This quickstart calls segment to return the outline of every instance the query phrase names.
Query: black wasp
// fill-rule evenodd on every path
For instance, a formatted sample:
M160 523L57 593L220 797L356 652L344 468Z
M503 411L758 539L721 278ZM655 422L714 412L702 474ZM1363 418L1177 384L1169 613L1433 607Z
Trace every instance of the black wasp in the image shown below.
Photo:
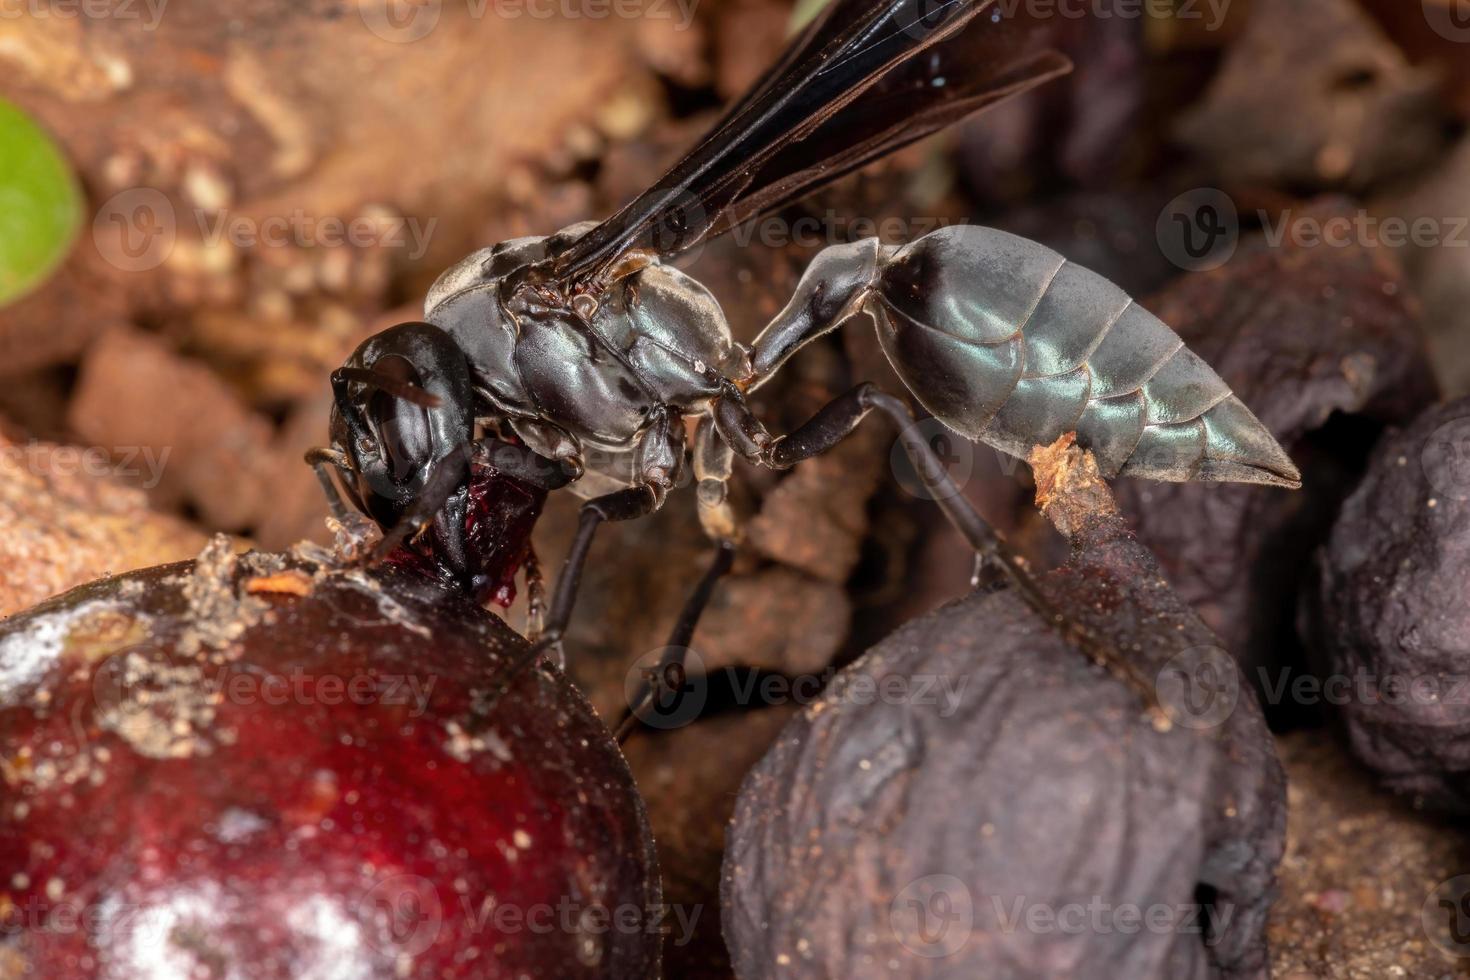
M834 446L873 409L898 421L904 446L948 515L982 556L996 562L1039 609L1090 648L1090 638L1055 614L1004 545L956 492L903 402L865 382L838 398L790 434L771 434L745 400L804 345L861 313L869 314L895 371L926 410L960 434L1021 456L1071 430L1108 474L1299 485L1298 473L1276 442L1212 370L1169 329L1109 282L1027 239L976 226L950 226L898 247L867 240L825 248L812 262L792 299L749 347L734 342L718 302L700 283L665 263L707 238L781 206L865 163L1070 70L1033 24L1002 17L991 0L834 0L690 153L611 219L497 244L472 254L440 276L427 297L424 321L401 324L368 339L333 376L332 447L310 453L340 519L348 515L327 472L339 470L351 501L387 531L376 554L405 553L433 564L481 599L505 593L530 555L529 536L547 491L567 487L588 500L538 640L524 662L560 643L593 534L600 523L638 518L659 508L687 465L693 465L701 523L718 547L717 558L682 615L668 646L685 647L716 579L728 570L739 531L724 490L736 454L756 464L783 469Z

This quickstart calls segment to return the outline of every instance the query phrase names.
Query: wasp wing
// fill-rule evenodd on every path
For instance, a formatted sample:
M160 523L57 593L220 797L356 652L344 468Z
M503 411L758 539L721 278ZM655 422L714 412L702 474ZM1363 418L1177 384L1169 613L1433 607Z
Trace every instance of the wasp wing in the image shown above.
M550 277L567 285L604 279L623 256L636 250L672 257L714 233L788 202L888 152L938 130L979 109L1067 71L1069 62L1047 47L1044 26L1020 11L1002 18L996 0L834 0L786 50L778 61L691 152L630 204L588 232L554 259Z
M980 77L965 77L964 64L946 60L952 52L932 52L899 69L854 104L823 124L806 140L778 150L738 197L711 222L707 235L720 234L746 221L775 210L840 177L924 137L933 134L993 104L1071 71L1071 62L1055 51L1038 52L1002 73L988 70ZM943 92L936 96L934 81L942 82ZM958 42L940 47L959 48Z

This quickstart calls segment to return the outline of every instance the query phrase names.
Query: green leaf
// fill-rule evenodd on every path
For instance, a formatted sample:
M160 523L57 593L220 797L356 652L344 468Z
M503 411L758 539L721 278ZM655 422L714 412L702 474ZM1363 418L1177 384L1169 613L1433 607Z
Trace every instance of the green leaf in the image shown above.
M0 306L13 301L46 279L67 253L80 223L82 207L77 181L66 159L51 138L14 105L0 98Z
M797 0L788 24L788 35L793 36L798 33L817 17L827 4L829 0Z

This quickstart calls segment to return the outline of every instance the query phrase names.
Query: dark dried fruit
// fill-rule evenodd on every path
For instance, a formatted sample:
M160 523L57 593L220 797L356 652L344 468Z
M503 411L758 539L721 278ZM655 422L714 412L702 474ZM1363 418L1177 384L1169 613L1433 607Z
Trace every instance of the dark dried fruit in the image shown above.
M1134 672L1152 681L1173 725L1152 723L1137 690L1086 661L1010 591L970 596L905 627L840 674L820 700L794 720L744 785L730 832L723 888L725 929L740 978L829 976L1127 977L1131 980L1262 976L1266 966L1264 927L1284 835L1284 784L1260 711L1212 634L1163 582L1157 564L1124 527L1101 482L1071 448L1045 486L1048 516L1072 538L1073 559L1042 582L1054 601L1112 640Z
M1470 392L1470 228L1465 209L1465 188L1470 185L1470 139L1462 138L1455 148L1427 178L1389 198L1375 202L1376 213L1398 217L1420 237L1417 243L1401 244L1397 250L1415 294L1423 301L1422 325L1427 336L1432 366L1446 394L1455 395ZM1443 228L1443 233L1425 238L1425 228ZM1470 73L1470 57L1462 60Z
M623 759L584 699L553 670L527 670L493 709L487 707L500 668L526 646L498 620L403 569L364 574L261 554L233 557L218 543L192 564L165 566L87 585L7 622L0 631L0 734L0 976L45 978L132 977L644 977L657 971L659 937L652 925L659 894L646 818Z
M1443 148L1443 110L1437 100L1438 81L1432 71L1413 66L1353 0L1255 0L1243 35L1231 48L1205 99L1179 125L1181 139L1227 183L1320 189L1365 190L1429 164Z
M1296 493L1260 487L1118 481L1118 499L1165 570L1172 585L1241 662L1257 692L1269 692L1303 662L1295 627L1296 598L1310 575L1311 553L1326 537L1336 510L1363 470L1370 447L1384 426L1406 422L1435 399L1435 388L1417 325L1418 310L1406 296L1400 269L1383 248L1310 246L1306 230L1355 215L1345 203L1325 201L1300 214L1276 247L1262 235L1244 244L1227 266L1187 277L1157 298L1153 308L1230 384L1290 453L1303 475L1304 487ZM1294 721L1301 706L1275 703L1266 703L1273 721Z
M1450 0L1428 0L1418 5L1402 3L1397 0L1364 0L1363 7L1375 16L1395 43L1417 64L1427 67L1442 81L1442 94L1463 119L1470 119L1470 59L1465 58L1463 45L1467 39L1467 26L1462 9Z
M1322 579L1318 606L1311 615L1318 639L1323 696L1339 707L1354 751L1391 788L1433 807L1470 813L1470 597L1470 399L1461 399L1425 413L1405 430L1385 440L1375 452L1366 478L1348 499L1319 560Z

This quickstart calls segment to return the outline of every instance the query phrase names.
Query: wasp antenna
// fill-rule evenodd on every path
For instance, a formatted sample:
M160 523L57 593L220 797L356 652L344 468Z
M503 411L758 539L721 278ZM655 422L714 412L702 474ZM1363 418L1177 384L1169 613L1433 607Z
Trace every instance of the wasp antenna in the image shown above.
M382 391L398 399L426 408L438 408L443 400L413 383L394 379L372 369L358 368L341 368L333 375L343 381L360 383Z
M350 475L353 471L350 460L346 454L332 448L319 446L308 449L304 455L305 462L312 467L327 499L330 512L336 520L344 522L351 516L342 493L333 477L329 468L334 468L339 474L345 473Z
M351 462L346 453L327 447L317 446L309 449L305 452L304 457L306 463L314 466L320 463L328 463L340 469L351 470Z

